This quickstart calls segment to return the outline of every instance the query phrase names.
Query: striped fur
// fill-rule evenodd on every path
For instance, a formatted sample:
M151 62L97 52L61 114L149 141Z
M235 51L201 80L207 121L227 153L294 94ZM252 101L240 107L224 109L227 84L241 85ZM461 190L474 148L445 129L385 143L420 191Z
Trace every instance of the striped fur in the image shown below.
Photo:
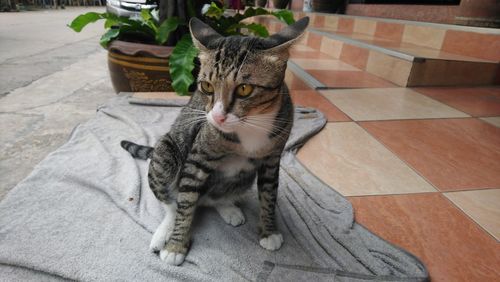
M123 140L120 144L122 148L123 148L127 151L135 158L145 160L150 158L154 149L153 147L139 145L129 141Z
M264 248L274 250L281 246L282 240L275 225L275 208L279 178L280 157L291 130L293 119L293 105L286 86L283 82L289 47L303 31L307 25L307 20L300 21L276 36L265 39L250 37L222 37L200 21L192 20L190 26L194 42L200 51L201 68L197 82L209 82L214 88L214 93L210 96L199 88L177 118L170 131L161 138L153 150L127 141L122 141L122 146L134 156L143 159L150 157L148 177L150 188L158 199L177 211L171 220L164 220L155 234L151 245L155 250L162 246L159 257L174 265L182 263L188 250L190 239L190 228L197 205L202 204L215 206L217 211L228 224L237 225L245 221L243 213L235 204L236 199L250 189L256 179L261 207L258 231ZM242 84L253 85L253 93L247 97L240 97L235 94L235 88ZM222 125L214 124L213 117L216 107L228 115L227 122ZM160 230L169 230L161 242Z

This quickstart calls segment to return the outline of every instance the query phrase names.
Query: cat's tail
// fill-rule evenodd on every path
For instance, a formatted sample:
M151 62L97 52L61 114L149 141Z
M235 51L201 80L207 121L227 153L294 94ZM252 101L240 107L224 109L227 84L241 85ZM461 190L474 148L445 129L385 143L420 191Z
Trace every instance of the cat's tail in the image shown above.
M122 148L129 152L134 158L136 158L144 160L151 158L154 148L152 147L140 145L134 143L126 140L122 140L120 144Z

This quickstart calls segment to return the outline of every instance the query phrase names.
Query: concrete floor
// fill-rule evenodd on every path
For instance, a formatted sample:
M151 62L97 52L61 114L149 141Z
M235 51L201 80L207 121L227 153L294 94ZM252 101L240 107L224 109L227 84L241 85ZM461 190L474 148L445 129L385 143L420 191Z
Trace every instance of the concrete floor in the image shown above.
M69 8L65 10L48 10L14 13L0 13L0 195L0 199L21 180L29 174L37 163L65 142L74 127L94 116L97 106L115 95L109 79L106 62L106 51L99 46L99 38L103 31L103 22L90 25L80 33L75 33L65 25L79 14L91 11L103 12L105 8L93 7L91 8Z

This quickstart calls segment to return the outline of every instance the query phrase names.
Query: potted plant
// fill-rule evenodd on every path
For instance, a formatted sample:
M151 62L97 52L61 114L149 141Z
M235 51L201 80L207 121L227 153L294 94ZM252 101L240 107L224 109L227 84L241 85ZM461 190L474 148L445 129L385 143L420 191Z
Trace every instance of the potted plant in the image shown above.
M252 35L264 37L270 36L267 29L258 23L248 23L244 21L248 18L261 15L272 15L288 24L294 23L293 14L286 10L270 11L260 8L249 8L243 11L229 11L214 2L199 9L199 14L194 13L194 1L187 1L187 17L168 16L168 13L161 13L149 10L142 10L139 18L130 18L120 17L110 13L97 13L91 12L77 16L68 26L77 32L81 31L86 25L104 19L104 26L106 30L100 40L100 44L108 50L108 64L113 85L116 92L143 91L174 91L181 95L189 94L189 88L194 82L193 70L195 66L195 60L198 51L194 46L187 27L190 17L198 16L222 35ZM160 3L160 12L162 9L162 3Z

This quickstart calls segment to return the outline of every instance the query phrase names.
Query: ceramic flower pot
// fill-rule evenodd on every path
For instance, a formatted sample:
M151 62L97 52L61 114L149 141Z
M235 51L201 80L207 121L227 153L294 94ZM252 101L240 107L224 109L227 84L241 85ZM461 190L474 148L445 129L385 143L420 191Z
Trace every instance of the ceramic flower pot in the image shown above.
M173 91L169 70L168 59L172 51L172 47L135 43L115 40L108 46L108 66L113 86L116 93L123 92L162 92Z

